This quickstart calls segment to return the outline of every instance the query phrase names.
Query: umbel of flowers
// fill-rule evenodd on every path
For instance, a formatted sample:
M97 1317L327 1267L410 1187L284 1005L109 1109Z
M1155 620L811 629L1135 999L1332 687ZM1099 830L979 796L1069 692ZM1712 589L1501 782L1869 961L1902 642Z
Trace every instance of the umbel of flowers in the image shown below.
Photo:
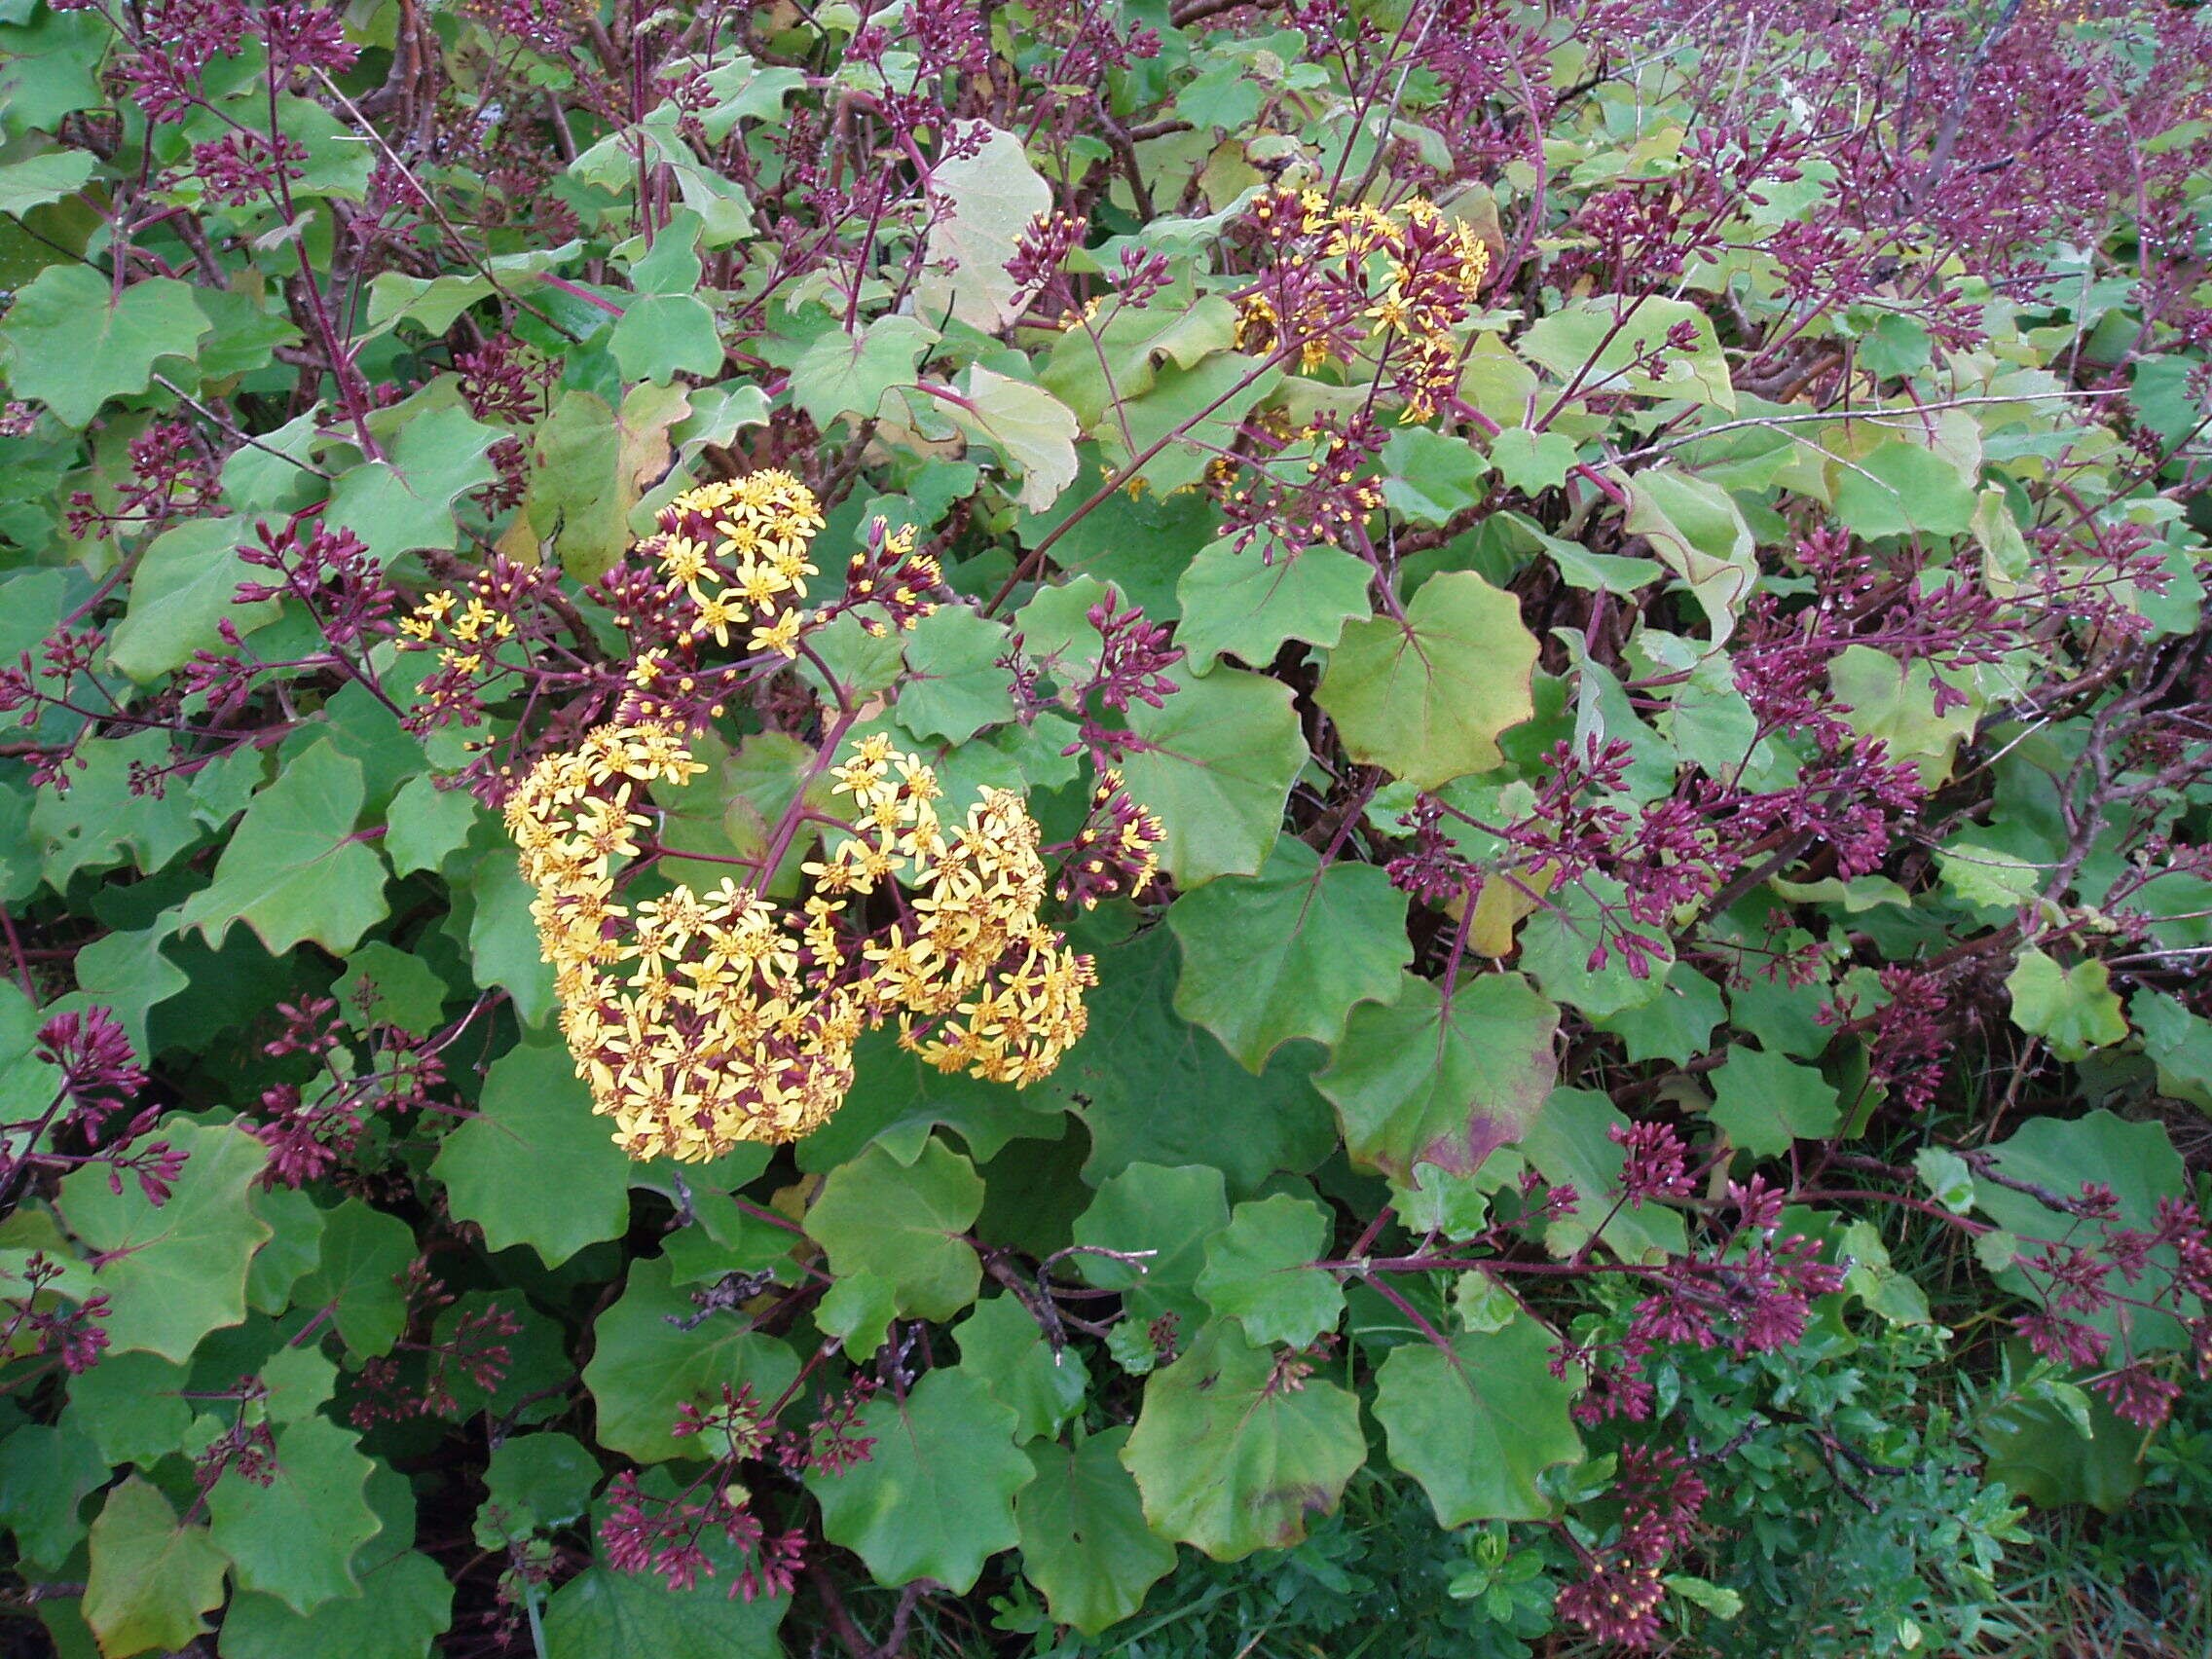
M959 818L941 812L942 788L933 768L877 733L842 749L850 716L831 723L815 769L831 779L831 813L813 814L802 790L765 855L708 890L646 883L658 854L649 792L706 771L686 736L701 684L800 655L805 634L831 609L803 609L811 540L821 522L812 494L784 472L764 472L679 496L640 550L656 564L661 605L685 619L666 644L639 651L615 717L530 768L505 802L544 958L554 967L562 1031L598 1112L615 1120L617 1140L633 1157L705 1161L743 1141L787 1142L810 1132L838 1108L854 1081L854 1044L865 1031L895 1021L901 1044L934 1067L1022 1087L1048 1075L1084 1031L1092 964L1039 919L1051 884L1037 827L1018 794L990 788ZM1058 891L1085 903L1150 880L1159 827L1106 777ZM877 534L855 567L840 609L862 597L903 629L933 608L934 567L903 536ZM468 652L466 609L441 594L425 604L413 637ZM818 855L801 863L802 896L782 901L765 890L804 821L824 833ZM699 666L698 652L733 641L753 654L727 670Z

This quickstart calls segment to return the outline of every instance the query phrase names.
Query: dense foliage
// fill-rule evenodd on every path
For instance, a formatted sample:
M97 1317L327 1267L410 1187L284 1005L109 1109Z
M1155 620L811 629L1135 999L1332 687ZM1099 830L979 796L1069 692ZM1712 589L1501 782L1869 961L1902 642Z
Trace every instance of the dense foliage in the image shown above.
M2212 39L2192 9L2083 0L1842 10L1783 0L1143 0L645 5L642 0L0 0L0 1504L9 1650L259 1659L772 1654L1878 1654L2212 1650L2212 1247L2204 1223L2212 1102Z

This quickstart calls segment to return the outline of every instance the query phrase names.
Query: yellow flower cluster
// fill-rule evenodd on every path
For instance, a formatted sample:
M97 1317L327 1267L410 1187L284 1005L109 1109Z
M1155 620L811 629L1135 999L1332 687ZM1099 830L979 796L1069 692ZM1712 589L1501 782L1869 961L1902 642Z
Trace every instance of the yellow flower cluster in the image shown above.
M1067 950L1061 937L1037 919L1048 887L1036 825L1017 794L987 787L964 823L944 830L933 803L940 791L932 770L876 736L864 741L852 762L833 769L835 792L853 795L859 830L806 869L827 892L869 894L880 879L908 868L915 893L907 915L863 950L880 1014L900 1009L901 1043L939 1069L1024 1086L1049 1074L1087 1024L1081 991L1095 982L1089 958Z
M1132 895L1142 892L1158 874L1158 848L1165 839L1165 830L1159 818L1126 798L1123 774L1116 767L1103 771L1090 800L1090 820L1076 835L1061 876L1060 895L1092 909L1105 894L1119 892Z
M750 628L743 643L750 651L795 658L803 613L793 602L806 597L806 578L820 573L809 558L810 542L823 522L816 498L792 473L768 468L734 480L711 482L680 495L659 516L662 534L650 544L671 591L681 588L696 610L690 625L691 642L711 640L726 648L733 628Z
M599 1113L615 1119L618 1142L635 1158L713 1159L740 1141L785 1142L808 1133L838 1108L853 1081L853 1043L896 1012L903 1043L934 1066L1022 1086L1048 1074L1086 1028L1082 990L1094 981L1090 964L1037 919L1046 882L1035 826L1017 795L990 789L958 826L940 825L935 772L875 735L832 774L856 812L851 832L805 868L816 888L795 912L727 879L704 895L682 886L632 905L617 902L617 884L649 824L642 793L656 781L681 784L704 769L672 727L644 723L598 727L575 750L541 759L507 802L506 825L520 851L543 955L555 968L563 1032ZM861 903L903 876L915 897L897 901L906 918L872 936L860 923Z
M1409 421L1433 417L1438 398L1456 382L1459 345L1454 329L1472 310L1490 267L1489 249L1471 225L1449 217L1431 202L1417 198L1392 210L1358 203L1338 207L1317 192L1279 189L1259 196L1250 208L1251 219L1276 246L1275 279L1259 284L1241 300L1236 344L1240 350L1267 351L1295 349L1302 370L1309 372L1333 360L1347 361L1358 344L1384 350L1396 339L1408 343L1411 357L1395 378L1408 402Z
M399 620L403 648L425 648L440 628L453 643L438 648L440 666L472 676L485 668L487 652L517 632L511 616L488 604L485 593L469 591L464 605L460 595L450 589L429 593L412 615Z

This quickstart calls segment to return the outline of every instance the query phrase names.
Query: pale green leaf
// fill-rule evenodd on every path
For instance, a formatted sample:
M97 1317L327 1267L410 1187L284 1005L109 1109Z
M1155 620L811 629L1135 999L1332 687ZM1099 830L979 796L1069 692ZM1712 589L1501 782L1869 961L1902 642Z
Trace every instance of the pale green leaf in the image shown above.
M870 1272L893 1288L900 1314L940 1321L954 1316L974 1302L980 1278L980 1258L964 1236L981 1209L985 1188L969 1160L933 1138L909 1167L876 1145L830 1172L805 1218L808 1234L826 1247L833 1273Z
M231 1559L240 1589L274 1595L298 1613L311 1613L323 1603L362 1593L351 1567L354 1551L378 1532L381 1523L364 1496L373 1462L359 1449L355 1436L322 1417L311 1416L284 1425L276 1436L273 1467L266 1487L230 1468L207 1493L211 1541Z
M1356 760L1381 766L1420 789L1432 789L1459 775L1488 770L1501 763L1498 737L1533 715L1531 680L1539 645L1521 620L1516 600L1471 571L1449 571L1430 578L1416 594L1402 621L1384 615L1346 625L1314 697L1335 721L1347 753Z
M107 1659L123 1659L151 1651L166 1653L187 1648L207 1626L204 1615L221 1603L226 1561L202 1525L179 1525L174 1508L156 1487L134 1473L111 1492L91 1530L90 1561L82 1609Z
M1343 1290L1332 1273L1311 1265L1325 1257L1332 1229L1328 1212L1316 1202L1285 1193L1235 1205L1228 1226L1205 1241L1205 1264L1196 1282L1197 1292L1217 1316L1235 1319L1254 1342L1304 1348L1337 1326L1345 1309Z
M1225 652L1256 668L1267 668L1286 640L1325 646L1336 645L1347 621L1368 616L1372 569L1353 554L1321 542L1295 552L1262 537L1240 550L1235 537L1223 537L1203 546L1178 580L1177 595L1184 613L1174 637L1198 671L1205 671Z
M1550 1094L1556 1075L1557 1008L1534 993L1520 974L1465 975L1447 1007L1435 982L1408 975L1394 1002L1362 1003L1354 1011L1329 1069L1315 1077L1315 1086L1335 1104L1351 1157L1414 1188L1418 1163L1454 1175L1473 1175L1496 1148L1521 1139Z
M1287 685L1255 674L1224 668L1198 678L1180 663L1170 675L1177 688L1158 709L1137 701L1129 708L1129 723L1140 743L1123 766L1128 794L1160 819L1166 833L1160 860L1169 874L1186 889L1222 874L1256 874L1276 841L1288 792L1309 755Z

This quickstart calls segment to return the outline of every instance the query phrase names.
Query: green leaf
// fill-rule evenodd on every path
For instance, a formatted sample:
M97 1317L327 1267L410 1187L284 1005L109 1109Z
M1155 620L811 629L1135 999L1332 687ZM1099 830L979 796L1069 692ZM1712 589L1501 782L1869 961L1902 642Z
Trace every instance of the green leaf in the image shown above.
M973 440L986 444L1021 474L1022 484L1014 498L1025 511L1039 513L1049 509L1080 470L1074 442L1079 430L1074 414L1049 392L1034 385L997 373L978 364L971 368L963 384L965 402L940 401L940 408Z
M1021 1300L1012 1295L1001 1295L977 1303L965 1320L953 1329L963 1369L983 1380L992 1396L1016 1414L1015 1439L1025 1441L1053 1435L1083 1405L1088 1379L1082 1351L1071 1346L1049 1347L1037 1319Z
M1139 1610L1151 1586L1175 1568L1177 1550L1148 1528L1136 1484L1120 1459L1130 1429L1119 1425L1088 1437L1072 1449L1052 1443L1033 1445L1028 1451L1037 1478L1016 1496L1015 1511L1024 1575L1043 1593L1051 1618L1090 1637Z
M1051 1078L1025 1093L1061 1102L1084 1119L1092 1143L1084 1177L1095 1183L1136 1162L1203 1164L1220 1170L1236 1196L1248 1196L1278 1169L1303 1173L1325 1158L1336 1140L1327 1108L1308 1080L1317 1057L1303 1044L1276 1054L1260 1077L1254 1079L1209 1033L1176 1015L1171 1004L1179 974L1179 949L1169 929L1157 928L1096 955L1100 983L1088 994L1088 1030ZM1205 1110L1162 1112L1161 1101L1204 1101Z
M1291 785L1308 759L1308 751L1287 684L1258 675L1220 667L1199 679L1179 663L1170 675L1177 688L1159 708L1132 702L1128 719L1139 745L1127 757L1123 771L1130 796L1159 817L1166 833L1160 862L1180 886L1191 888L1222 874L1256 874L1275 843Z
M876 317L854 336L834 328L816 338L791 369L791 398L825 433L839 416L849 414L861 420L874 419L888 390L916 384L917 366L939 335L916 317L894 313Z
M77 1429L97 1446L100 1456L110 1464L134 1462L149 1467L173 1451L192 1428L192 1406L179 1395L190 1383L186 1367L141 1350L106 1352L96 1366L68 1380L68 1406L62 1418L63 1426Z
M222 1601L226 1561L203 1526L178 1526L176 1514L163 1493L134 1473L112 1491L91 1530L90 1562L82 1608L107 1659L123 1659L151 1650L166 1653L188 1647L207 1626L204 1615Z
M37 1031L43 1022L44 1013L11 980L0 980L0 1114L26 1126L36 1124L60 1094L67 1078L62 1069L38 1053ZM67 1295L67 1280L57 1287Z
M79 1512L84 1498L110 1478L111 1465L89 1434L73 1421L57 1427L34 1422L14 1426L0 1444L0 1525L13 1531L21 1560L53 1567L60 1567L87 1533Z
M2022 950L2015 966L2006 979L2013 1023L2026 1032L2047 1039L2054 1056L2066 1062L2078 1062L2093 1050L2123 1041L2130 1034L2119 996L2111 989L2109 970L2102 961L2090 957L2066 970L2039 948L2031 946Z
M1100 1184L1093 1202L1074 1224L1074 1242L1085 1247L1073 1261L1090 1286L1122 1291L1128 1321L1142 1326L1170 1315L1187 1334L1203 1319L1204 1309L1195 1287L1204 1265L1208 1240L1226 1227L1231 1214L1220 1170L1202 1164L1168 1167L1137 1162Z
M28 835L38 850L45 878L58 891L80 870L104 868L128 859L143 874L153 874L205 832L205 816L195 810L193 792L176 780L159 795L132 791L131 779L139 769L164 769L176 758L166 732L147 729L117 739L88 738L77 746L73 763L62 769L59 788L39 789L28 821Z
M1678 1212L1653 1200L1615 1206L1622 1191L1621 1177L1626 1156L1624 1148L1610 1137L1614 1128L1626 1129L1630 1121L1601 1092L1578 1088L1556 1089L1520 1141L1524 1155L1551 1185L1571 1184L1580 1199L1578 1209L1546 1223L1545 1248L1555 1257L1567 1257L1582 1249L1594 1235L1619 1260L1641 1263L1687 1252L1684 1221Z
M235 1596L225 1612L220 1639L221 1659L429 1659L435 1641L451 1626L454 1586L436 1561L412 1549L387 1550L381 1534L356 1556L353 1567L362 1586L361 1595L325 1603L310 1614L300 1615L276 1597L244 1591Z
M399 1282L418 1253L413 1231L407 1224L350 1198L325 1215L320 1257L316 1268L293 1288L295 1306L317 1309L334 1306L333 1320L347 1346L356 1355L370 1357L387 1353L403 1331L407 1300Z
M748 1601L729 1593L733 1564L724 1561L715 1577L704 1576L687 1591L671 1590L656 1573L620 1571L595 1565L555 1591L544 1620L544 1659L616 1659L616 1655L655 1659L785 1659L775 1631L790 1604L788 1598Z
M1086 431L1097 426L1117 401L1139 397L1153 387L1159 370L1171 364L1186 370L1234 345L1237 317L1234 304L1222 295L1203 295L1191 305L1129 306L1115 303L1102 322L1094 318L1068 328L1056 339L1041 380L1044 386L1072 409Z
M1314 1083L1335 1106L1352 1158L1417 1188L1416 1164L1425 1163L1450 1174L1473 1175L1496 1148L1522 1138L1553 1088L1558 1008L1536 995L1520 974L1490 974L1464 977L1447 1008L1435 982L1408 975L1396 1001L1356 1007L1330 1067Z
M174 936L172 927L164 923L143 931L111 933L79 950L72 965L80 989L89 1001L108 1007L140 1056L148 1054L147 1018L151 1009L187 989L191 977L163 953L162 944Z
M1731 1047L1726 1061L1710 1076L1715 1098L1709 1114L1735 1146L1760 1158L1784 1156L1795 1139L1819 1139L1834 1133L1841 1123L1841 1106L1835 1091L1816 1068L1795 1063L1782 1055L1738 1046Z
M858 1363L866 1361L883 1346L898 1312L894 1288L883 1278L871 1272L854 1272L839 1277L822 1297L815 1309L816 1322L826 1336L839 1339L847 1357Z
M520 1021L533 1028L544 1025L556 1003L553 968L544 960L530 907L535 892L524 879L510 848L503 844L477 857L466 886L474 902L468 918L466 940L476 983L506 988Z
M494 276L532 276L551 270L576 254L581 244L571 241L555 248L535 248L516 253L496 255L485 262L485 273L449 274L427 278L412 277L395 271L381 272L369 281L365 335L375 336L402 319L416 321L430 335L443 335L464 312L494 292Z
M694 294L633 294L610 332L607 345L626 382L670 383L680 372L712 378L723 367L724 350L714 311Z
M1477 1520L1543 1520L1552 1514L1551 1502L1536 1486L1546 1468L1580 1460L1583 1449L1567 1414L1574 1389L1551 1373L1552 1333L1524 1313L1496 1332L1458 1332L1447 1349L1425 1341L1391 1347L1378 1371L1375 1415L1385 1430L1391 1461L1421 1484L1443 1528L1456 1528Z
M1943 884L1969 905L2015 908L2032 901L2046 874L2043 866L1997 848L1971 841L1953 839L1936 850Z
M1856 347L1857 365L1879 378L1905 377L1928 368L1932 360L1932 341L1927 329L1909 317L1896 312L1884 312L1875 317L1871 327L1859 336Z
M1415 523L1440 528L1457 514L1481 502L1489 493L1486 481L1492 467L1481 452L1467 441L1424 427L1411 427L1391 434L1378 457L1384 475L1382 490L1386 504Z
M330 994L339 1002L348 1025L363 1031L376 1024L390 1024L416 1034L427 1034L438 1028L448 991L446 983L424 959L382 940L371 940L348 954L345 973L332 983Z
M640 499L637 477L625 464L625 424L608 402L592 391L572 387L562 391L531 436L529 447L531 467L521 508L501 540L501 546L526 557L551 554L577 581L589 581L618 563L630 544L629 515ZM649 406L664 431L670 410L662 393Z
M1225 876L1180 897L1168 911L1168 923L1183 950L1183 968L1175 998L1176 1012L1211 1030L1248 1070L1259 1074L1281 1044L1304 1037L1328 1046L1339 1040L1354 1004L1394 998L1413 953L1406 928L1408 902L1378 866L1339 860L1324 870L1314 850L1294 837L1281 836L1258 876Z
M1971 1167L1958 1155L1940 1147L1927 1145L1914 1155L1913 1166L1934 1198L1954 1214L1965 1214L1975 1206L1977 1190Z
M268 1391L264 1406L269 1419L274 1425L307 1420L328 1404L336 1388L337 1365L318 1345L305 1347L282 1346L265 1362L260 1378Z
M111 398L146 391L162 357L191 358L211 325L185 282L163 276L145 279L118 289L112 279L92 265L55 262L19 289L0 328L0 342L7 350L7 381L14 397L42 401L65 425L83 428Z
M1307 1373L1306 1363L1251 1344L1234 1324L1209 1323L1187 1353L1147 1380L1139 1418L1121 1456L1140 1490L1145 1517L1156 1533L1194 1545L1218 1561L1235 1561L1266 1547L1287 1547L1304 1539L1309 1515L1332 1511L1368 1453L1355 1398L1335 1383Z
M2142 1032L2144 1051L2156 1064L2159 1091L2212 1111L2212 1023L2191 1013L2178 1000L2160 991L2138 989L2129 997L2129 1012Z
M28 0L11 0L0 12L7 26L0 45L0 131L17 140L33 131L51 132L62 117L82 110L111 108L99 70L115 40L113 27L104 16L55 11Z
M603 1448L646 1463L697 1456L698 1443L673 1436L680 1407L689 1402L719 1403L720 1388L750 1385L756 1399L775 1400L797 1375L797 1361L787 1343L755 1332L728 1314L710 1313L695 1325L688 1323L703 1310L686 1294L672 1288L670 1265L661 1257L634 1262L622 1297L599 1315L593 1329L594 1353L582 1377L597 1405L597 1440Z
M211 945L219 946L234 922L245 921L272 954L280 954L309 940L341 956L388 912L384 897L386 870L380 855L353 835L366 792L361 763L343 755L327 735L304 749L253 801L224 849L211 885L191 896L182 908L180 928L200 928Z
M156 1206L135 1179L124 1178L120 1194L110 1190L106 1168L89 1165L64 1178L60 1203L70 1229L102 1259L94 1273L96 1286L111 1296L111 1312L103 1324L111 1351L143 1348L178 1362L186 1361L206 1332L244 1320L247 1262L272 1230L251 1211L245 1195L266 1164L267 1149L240 1126L206 1126L173 1116L158 1126L158 1137L187 1158L168 1201Z
M831 1172L806 1216L807 1233L826 1248L833 1273L870 1272L893 1287L900 1314L940 1321L953 1317L975 1301L982 1271L977 1249L963 1238L982 1207L984 1188L969 1160L932 1138L909 1168L875 1145Z
M592 1115L590 1098L564 1045L525 1043L502 1055L489 1070L477 1114L449 1131L428 1172L445 1186L452 1214L481 1227L487 1248L497 1252L526 1242L552 1268L590 1244L621 1236L629 1225L628 1184L633 1164L611 1138L607 1121Z
M1643 934L1658 948L1646 949L1641 963L1606 939L1608 923L1619 919L1626 896L1619 882L1610 876L1593 872L1554 893L1522 929L1520 966L1552 997L1596 1022L1661 998L1674 960L1671 940L1662 929ZM1606 954L1592 966L1601 943Z
M279 1315L291 1305L292 1292L300 1279L319 1266L326 1216L307 1192L278 1186L252 1192L251 1207L272 1229L272 1236L254 1254L248 1266L247 1304L257 1310Z
M711 143L721 144L744 119L779 122L786 99L808 83L805 71L788 66L763 66L742 54L702 74L699 82L711 98L696 114L703 131Z
M1740 508L1724 490L1708 480L1662 466L1628 474L1623 481L1629 497L1626 530L1648 538L1653 553L1692 591L1707 615L1711 642L1716 645L1727 641L1758 576L1755 543Z
M575 1437L556 1430L511 1436L493 1451L485 1475L487 1500L475 1531L482 1547L493 1548L566 1524L583 1514L603 1474L596 1456Z
M1599 1028L1623 1037L1629 1060L1639 1063L1660 1057L1685 1063L1708 1050L1714 1030L1727 1014L1721 992L1710 977L1677 961L1670 965L1659 992L1647 1002L1624 1008L1593 1020Z
M268 574L238 558L240 539L251 535L241 519L193 519L161 534L146 549L131 582L127 612L111 637L108 660L113 669L144 684L184 666L197 650L224 649L218 625L227 619L244 636L276 618L281 603L274 599L236 604L237 585Z
M1576 386L1578 395L1613 396L1623 393L1686 399L1734 413L1737 405L1726 363L1709 316L1686 301L1658 297L1608 296L1568 302L1535 321L1514 342L1521 354ZM1685 320L1695 329L1696 340L1687 353L1664 349L1669 330ZM1657 351L1664 361L1659 374L1629 373L1631 366Z
M2139 1456L2143 1432L2120 1420L2103 1395L2066 1383L2055 1383L2085 1422L2051 1398L2011 1400L1991 1411L1983 1436L1987 1452L1985 1476L2041 1508L2085 1503L2117 1515L2143 1486L2144 1467Z
M1932 1322L1926 1293L1916 1280L1894 1265L1879 1230L1872 1223L1860 1218L1839 1229L1833 1240L1835 1255L1849 1264L1844 1283L1845 1293L1859 1297L1866 1308L1893 1325L1927 1325Z
M1904 663L1865 645L1849 645L1828 664L1831 689L1848 710L1845 720L1862 738L1884 741L1890 759L1917 761L1922 785L1933 791L1948 778L1957 745L1973 732L1982 699L1972 695L1937 715L1935 702L1936 676L1927 659Z
M2187 1196L2191 1179L2162 1124L2156 1121L2128 1122L2100 1109L2071 1120L2038 1116L2009 1139L1988 1149L2001 1174L2072 1201L2089 1182L2110 1188L2119 1203L2111 1226L2148 1234L2156 1229L2158 1201ZM1989 1180L1975 1182L1974 1206L2011 1237L2016 1251L2030 1266L2047 1242L2093 1244L2102 1236L2099 1225L2048 1207L2034 1196ZM2115 1303L2098 1310L2067 1313L2112 1336L2126 1331L2137 1356L2162 1349L2189 1350L2191 1338L2166 1309ZM2042 1304L2049 1275L2009 1264L1995 1272L1996 1283L2010 1293ZM2172 1244L2151 1249L2142 1284L2167 1283L2179 1268Z
M1336 1327L1344 1312L1344 1292L1333 1274L1311 1265L1324 1257L1332 1230L1330 1214L1314 1201L1280 1192L1263 1199L1236 1204L1227 1227L1205 1241L1205 1264L1195 1284L1198 1293L1217 1316L1236 1319L1253 1342L1304 1348Z
M387 812L387 830L383 845L396 874L403 876L418 870L438 871L449 856L461 848L481 812L477 802L465 789L440 790L429 773L420 773L406 782L393 796Z
M1463 774L1488 770L1500 764L1499 735L1533 716L1531 682L1539 644L1522 623L1516 599L1470 571L1447 571L1424 582L1407 608L1404 622L1382 616L1346 625L1314 696L1336 722L1347 753L1356 760L1381 766L1419 788L1431 789Z
M1177 595L1184 613L1176 631L1175 643L1188 652L1195 671L1204 672L1225 652L1264 669L1288 639L1328 647L1336 645L1346 621L1370 615L1368 593L1373 571L1363 561L1342 549L1320 543L1295 552L1261 539L1240 550L1235 537L1221 537L1203 546L1178 580Z
M1736 1590L1719 1587L1704 1579L1686 1574L1669 1573L1661 1580L1669 1591L1723 1621L1729 1621L1741 1615L1745 1604L1742 1595Z
M892 717L914 737L963 743L984 726L1014 719L1013 674L999 663L1014 648L1008 629L965 606L945 606L919 622L905 637L904 656L911 677L902 682Z
M823 1532L830 1541L859 1553L876 1583L893 1587L928 1577L962 1596L973 1588L988 1556L1017 1543L1013 1497L1036 1477L1031 1461L1015 1445L1016 1414L997 1402L979 1380L962 1369L940 1369L926 1373L903 1399L879 1391L863 1410L855 1431L874 1442L869 1457L833 1474L812 1468L803 1479L822 1506Z
M1976 478L1953 461L1916 443L1893 439L1855 461L1837 461L1833 506L1837 518L1859 536L1866 538L1907 535L1950 535L1966 534L1974 519Z
M325 527L351 530L383 564L412 550L452 550L461 543L455 504L460 497L496 481L498 473L487 453L504 432L475 421L459 405L409 411L403 404L392 412L397 429L387 446L387 459L364 461L342 474L333 486Z
M1530 495L1562 485L1578 453L1573 440L1557 431L1537 432L1526 427L1512 427L1499 432L1491 441L1490 461L1501 478L1511 487Z
M0 166L0 214L18 217L32 208L52 203L80 190L92 176L98 160L91 151L59 148Z
M1132 475L1162 498L1200 482L1208 466L1239 441L1239 430L1254 409L1283 383L1283 370L1232 351L1208 356L1190 368L1162 367L1146 392L1123 399L1095 425L1094 432L1119 469L1134 465L1138 457L1158 449Z
M211 1541L232 1560L240 1589L274 1595L298 1613L309 1613L327 1601L359 1595L362 1589L350 1567L355 1549L375 1535L382 1525L364 1495L373 1465L352 1435L323 1418L312 1416L284 1425L275 1437L275 1466L265 1487L230 1469L207 1493Z

